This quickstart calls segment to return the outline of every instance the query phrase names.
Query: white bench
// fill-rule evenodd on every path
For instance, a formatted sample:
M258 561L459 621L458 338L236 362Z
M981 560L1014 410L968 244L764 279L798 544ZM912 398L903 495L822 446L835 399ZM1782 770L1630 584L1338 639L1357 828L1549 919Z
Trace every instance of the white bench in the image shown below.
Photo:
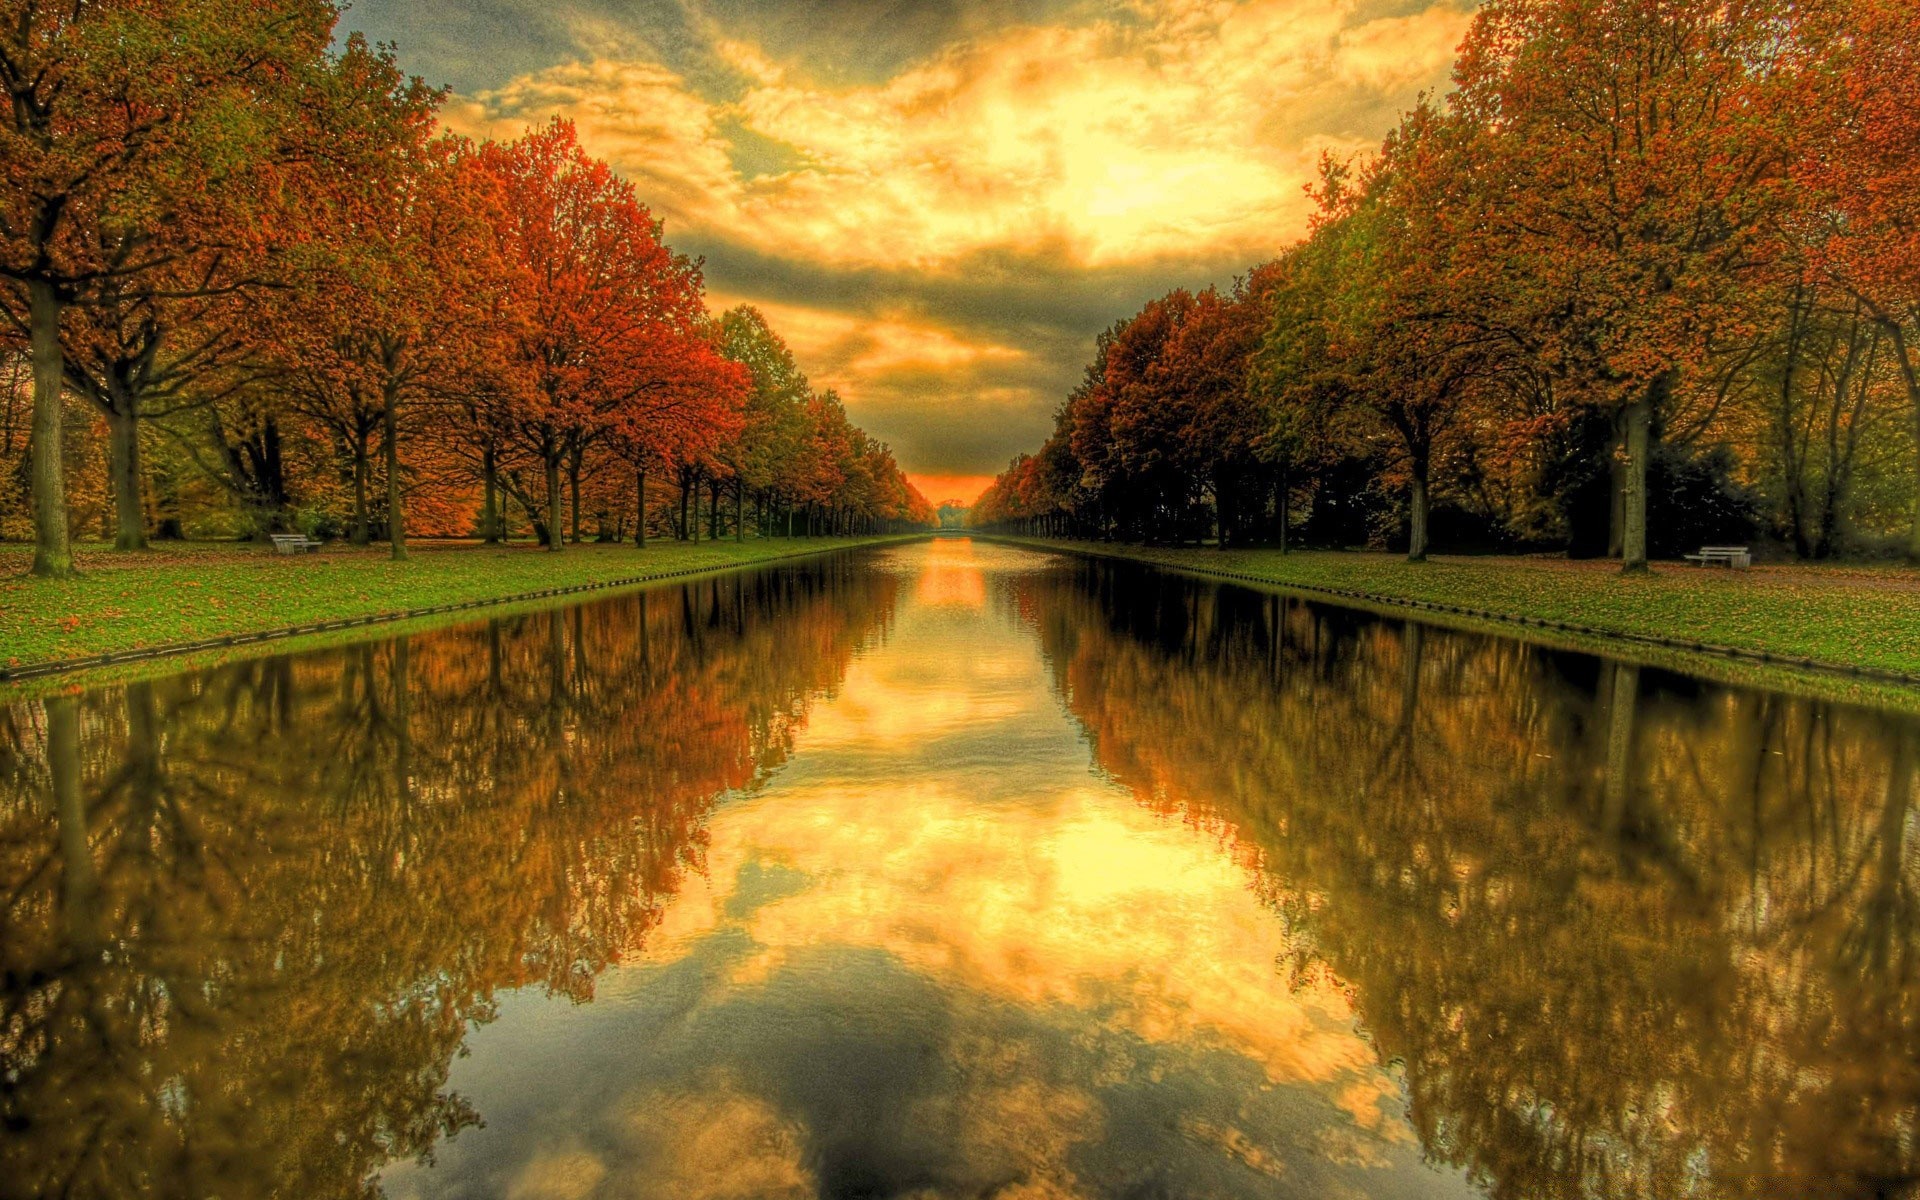
M1684 555L1685 560L1700 566L1725 566L1731 568L1745 568L1751 566L1751 557L1748 546L1703 546L1697 554Z
M273 543L279 553L285 555L316 552L322 543L299 534L277 534L270 536Z

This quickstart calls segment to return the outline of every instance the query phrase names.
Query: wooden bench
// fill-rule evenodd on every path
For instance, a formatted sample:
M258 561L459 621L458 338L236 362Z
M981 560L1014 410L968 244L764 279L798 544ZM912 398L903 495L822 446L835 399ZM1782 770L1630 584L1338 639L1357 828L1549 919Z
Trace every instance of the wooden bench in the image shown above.
M1745 568L1751 566L1751 557L1748 546L1703 546L1697 554L1684 555L1685 560L1700 566L1725 566L1731 568Z
M288 555L317 552L322 543L299 534L277 534L269 536L279 554Z

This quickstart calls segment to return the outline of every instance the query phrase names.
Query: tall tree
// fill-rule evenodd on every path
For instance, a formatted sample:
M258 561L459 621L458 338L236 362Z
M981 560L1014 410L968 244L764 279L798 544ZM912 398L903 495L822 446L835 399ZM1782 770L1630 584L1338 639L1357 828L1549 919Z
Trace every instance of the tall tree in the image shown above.
M1552 333L1552 357L1586 384L1594 403L1618 413L1624 432L1623 570L1644 571L1647 557L1647 473L1655 427L1684 370L1701 359L1732 290L1754 258L1768 218L1784 200L1781 124L1786 116L1776 51L1783 36L1783 5L1775 0L1666 0L1625 4L1604 0L1493 0L1479 10L1461 51L1453 107L1475 131L1475 260L1501 270L1511 302Z
M1437 452L1462 424L1472 388L1490 372L1501 340L1489 326L1481 273L1454 218L1463 207L1461 193L1471 173L1460 149L1462 125L1424 103L1409 112L1356 182L1349 186L1345 169L1330 168L1322 193L1324 233L1336 248L1339 268L1328 298L1326 352L1346 399L1393 443L1407 480L1409 561L1424 561L1428 552L1433 473Z
M1909 560L1920 565L1920 8L1904 0L1824 0L1795 7L1803 50L1794 129L1801 139L1789 161L1803 200L1787 213L1783 224L1816 269L1864 304L1888 337L1906 389L1915 446L1913 509L1906 550Z
M35 385L33 468L36 575L62 576L72 572L62 461L61 394L66 375L62 337L74 305L94 303L109 284L118 295L173 292L187 279L206 278L244 226L232 218L256 200L262 172L279 159L326 58L337 10L327 0L6 0L0 7L0 84L10 100L0 128L0 309L31 340Z
M555 551L561 550L561 473L564 466L632 422L635 411L676 407L712 385L712 394L737 396L745 381L723 365L707 333L700 265L672 252L661 240L661 226L611 168L581 151L573 125L558 120L510 145L482 147L481 159L500 181L504 202L502 239L514 278L516 352L527 389L514 422L516 438L545 473L546 544Z

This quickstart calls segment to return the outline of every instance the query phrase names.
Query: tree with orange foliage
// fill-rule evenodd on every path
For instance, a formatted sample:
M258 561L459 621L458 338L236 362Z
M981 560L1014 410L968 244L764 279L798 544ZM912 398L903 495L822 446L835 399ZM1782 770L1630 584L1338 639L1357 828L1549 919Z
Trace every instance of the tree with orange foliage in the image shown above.
M361 56L352 61L365 73L359 88L387 99L388 119L381 124L385 143L352 174L335 179L312 201L316 244L311 266L275 306L272 339L284 363L287 394L301 411L332 430L351 455L353 486L352 539L366 545L370 532L371 445L377 433L384 452L385 522L393 558L406 558L400 433L403 410L426 398L434 381L467 357L477 321L472 307L497 271L489 232L469 205L463 179L472 151L457 139L432 140L434 97L418 81L405 79L386 56Z
M1484 286L1549 333L1547 354L1560 374L1579 380L1597 405L1619 412L1624 434L1623 570L1643 571L1647 560L1647 469L1655 427L1685 370L1702 360L1743 273L1751 266L1769 216L1782 205L1784 82L1775 68L1785 6L1777 0L1638 0L1493 0L1478 11L1458 62L1452 106L1474 135L1457 170L1471 162L1473 246L1457 261L1490 274Z
M519 394L510 419L511 437L545 472L544 537L550 550L561 550L561 472L570 460L577 470L585 454L616 434L627 436L663 415L710 403L714 416L739 402L745 386L744 374L722 361L707 334L700 266L667 248L658 225L628 183L580 149L573 125L558 120L510 145L486 145L479 156L500 182L505 227L500 231L517 308L510 323ZM522 491L530 513L537 505Z
M1782 224L1816 271L1844 290L1869 312L1890 340L1905 385L1916 449L1920 451L1920 9L1908 0L1827 0L1796 7L1803 55L1795 129L1800 139L1790 160L1793 180L1804 192ZM1920 564L1920 453L1916 453L1912 521L1905 549L1909 561Z
M320 96L336 9L326 0L6 0L0 7L0 80L10 99L0 131L0 313L31 343L35 386L33 473L37 575L64 576L72 571L61 457L61 393L66 374L62 340L74 306L95 302L106 288L119 297L202 293L220 288L228 257L256 226L246 218L309 104Z

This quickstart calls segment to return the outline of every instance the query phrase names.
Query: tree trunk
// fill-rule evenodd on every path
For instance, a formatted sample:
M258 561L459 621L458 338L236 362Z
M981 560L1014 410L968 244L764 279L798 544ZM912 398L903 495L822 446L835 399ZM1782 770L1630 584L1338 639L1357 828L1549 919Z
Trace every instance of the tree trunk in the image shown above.
M636 545L640 548L646 547L646 473L644 467L637 467L636 472L636 496L637 500Z
M1284 557L1289 551L1290 486L1287 470L1283 467L1280 472L1276 495L1276 505L1279 551Z
M353 525L350 536L351 543L356 546L367 546L370 542L370 523L368 509L368 476L370 472L367 432L363 429L355 431L354 440L354 492Z
M137 402L131 394L113 397L113 409L108 415L110 476L115 512L115 549L122 551L144 550L148 546L141 494Z
M1408 562L1426 562L1429 544L1429 521L1430 509L1428 473L1430 468L1425 455L1419 455L1414 460L1410 482L1410 516Z
M1650 384L1644 394L1627 407L1625 414L1625 454L1623 489L1622 573L1644 573L1647 569L1648 466L1651 447L1651 429L1654 410L1671 385L1671 375L1663 374Z
M736 480L735 490L735 541L743 544L745 527L744 518L744 482Z
M576 545L581 543L580 481L581 464L581 454L577 451L570 456L568 464L571 542Z
M408 556L406 545L404 504L398 452L397 413L398 397L389 393L383 406L383 431L385 468L387 479L388 525L391 559L403 562Z
M29 284L31 354L33 379L32 460L31 465L33 516L36 543L31 572L38 577L63 578L73 575L64 474L62 391L64 364L59 338L60 304L51 284L36 281Z
M498 544L501 540L501 528L497 463L494 450L490 445L483 449L483 507L481 520L483 544Z
M556 553L562 551L564 537L561 507L561 459L558 453L548 453L545 458L548 518L546 535L548 551Z

